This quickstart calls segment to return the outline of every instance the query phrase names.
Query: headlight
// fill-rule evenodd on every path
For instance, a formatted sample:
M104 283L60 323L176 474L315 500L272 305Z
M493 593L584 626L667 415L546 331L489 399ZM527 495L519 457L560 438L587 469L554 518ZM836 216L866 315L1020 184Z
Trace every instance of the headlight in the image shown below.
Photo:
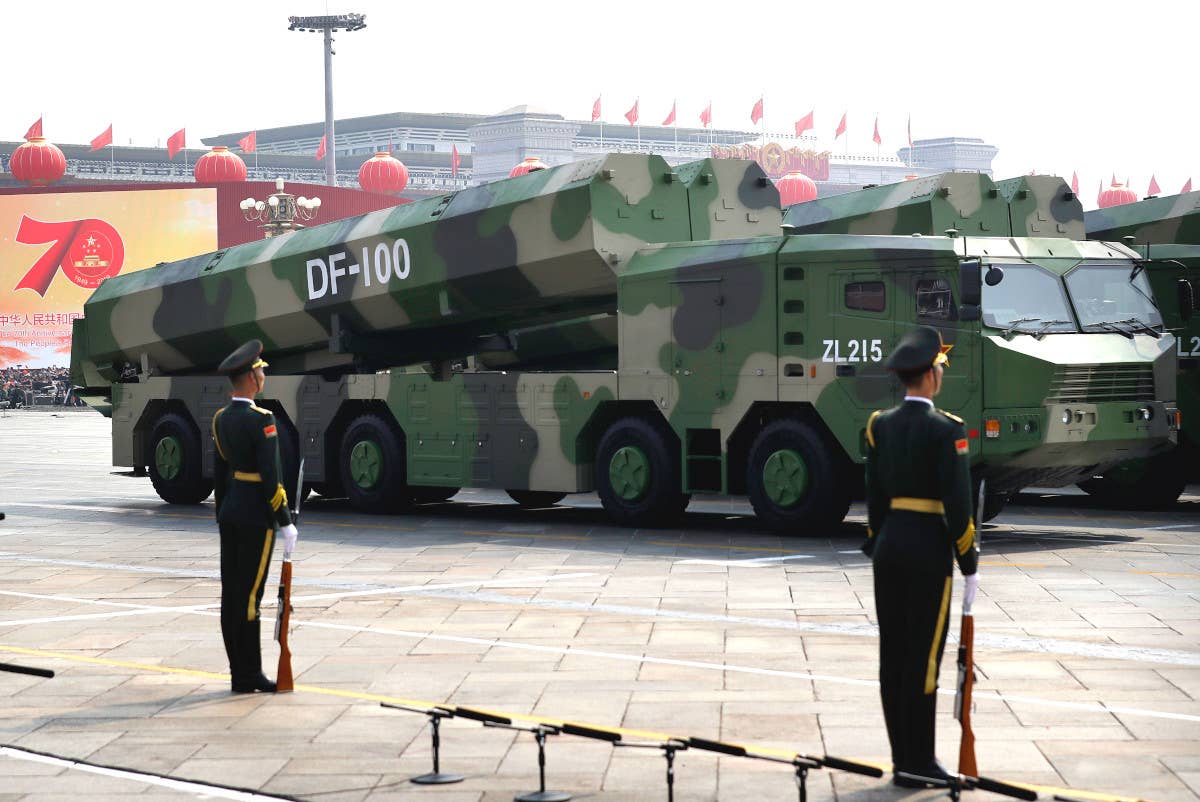
M1061 417L1062 423L1066 425L1071 423L1072 417L1072 413L1070 409L1065 409L1063 412Z

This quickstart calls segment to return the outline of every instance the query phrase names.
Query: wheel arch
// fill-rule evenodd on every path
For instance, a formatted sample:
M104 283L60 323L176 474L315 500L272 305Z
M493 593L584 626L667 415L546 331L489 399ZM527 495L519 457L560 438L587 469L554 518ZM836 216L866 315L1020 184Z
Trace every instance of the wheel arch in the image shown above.
M765 427L778 420L793 419L808 425L819 435L839 474L861 481L862 469L849 455L811 404L799 402L755 402L750 407L726 440L726 469L728 490L730 494L744 495L747 491L745 480L751 446L757 436ZM862 495L857 487L854 495Z

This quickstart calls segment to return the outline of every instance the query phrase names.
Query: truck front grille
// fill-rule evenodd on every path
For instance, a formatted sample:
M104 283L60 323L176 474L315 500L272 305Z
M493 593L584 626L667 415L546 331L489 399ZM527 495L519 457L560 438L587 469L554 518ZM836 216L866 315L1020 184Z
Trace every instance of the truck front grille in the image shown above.
M1052 380L1047 400L1052 403L1095 403L1113 401L1154 401L1154 384L1153 369L1150 364L1135 363L1131 364L1087 365L1071 365L1058 367Z

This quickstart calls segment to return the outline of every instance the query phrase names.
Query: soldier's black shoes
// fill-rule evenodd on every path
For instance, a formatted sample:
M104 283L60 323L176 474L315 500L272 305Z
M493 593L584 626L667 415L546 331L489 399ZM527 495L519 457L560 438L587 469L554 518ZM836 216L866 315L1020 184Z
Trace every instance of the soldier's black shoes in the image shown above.
M893 785L905 788L916 788L947 787L955 777L949 773L936 760L930 764L923 767L898 769L894 772Z
M234 681L232 684L232 693L252 693L256 692L275 693L277 689L276 684L268 679L261 672L258 676L247 681Z

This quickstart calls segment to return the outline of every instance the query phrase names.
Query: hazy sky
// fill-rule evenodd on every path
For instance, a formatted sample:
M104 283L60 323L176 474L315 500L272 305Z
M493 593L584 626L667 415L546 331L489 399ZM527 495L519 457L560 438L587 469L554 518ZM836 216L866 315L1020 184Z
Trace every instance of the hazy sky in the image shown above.
M815 108L817 133L832 145L832 133L843 111L849 112L849 151L873 154L872 127L877 112L886 154L904 145L909 113L915 138L955 135L980 137L1001 149L993 165L998 179L1028 172L1079 174L1084 206L1093 207L1099 182L1115 175L1143 195L1152 172L1169 195L1200 170L1195 148L1200 110L1191 90L1198 12L1189 2L942 1L801 3L669 2L618 0L586 5L567 2L442 2L209 0L205 3L50 1L5 4L5 82L3 139L18 139L41 112L51 141L87 142L113 121L117 143L156 144L186 124L190 147L217 133L314 121L323 118L323 78L319 35L287 31L288 15L365 12L368 29L338 36L335 60L335 114L344 117L403 110L490 113L524 102L541 106L583 120L600 92L606 122L625 125L622 115L639 96L643 123L659 124L677 97L679 122L698 126L698 113L711 98L715 126L750 128L751 105L764 94L767 130L789 131L794 120Z

